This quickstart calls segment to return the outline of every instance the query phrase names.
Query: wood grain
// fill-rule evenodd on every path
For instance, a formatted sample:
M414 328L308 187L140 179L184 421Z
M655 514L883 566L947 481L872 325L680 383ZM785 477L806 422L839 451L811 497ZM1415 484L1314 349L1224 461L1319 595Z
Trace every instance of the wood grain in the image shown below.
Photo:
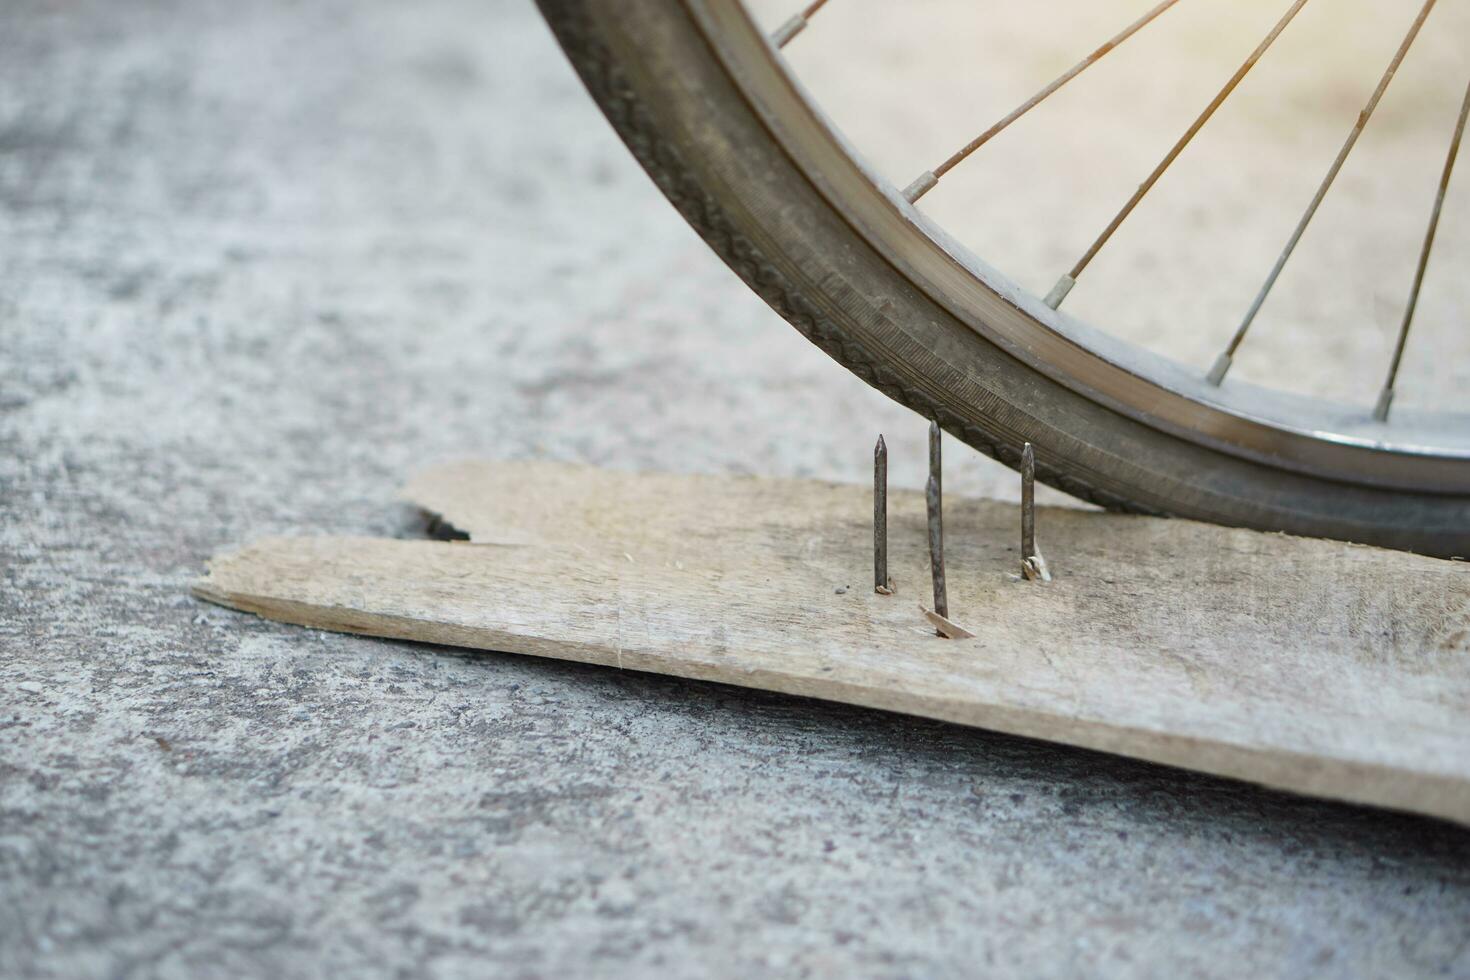
M1063 509L1041 509L1037 518L1055 581L1043 584L1019 579L1019 510L995 501L945 501L951 620L977 634L970 640L939 639L916 607L927 587L923 495L893 491L889 502L890 568L898 594L884 597L871 591L871 489L818 482L622 473L552 463L456 463L418 476L404 496L470 534L469 543L321 537L269 539L215 559L194 593L222 605L312 627L579 661L723 682L898 711L1097 749L1310 794L1415 811L1470 824L1470 570L1465 565L1364 547L1190 523Z

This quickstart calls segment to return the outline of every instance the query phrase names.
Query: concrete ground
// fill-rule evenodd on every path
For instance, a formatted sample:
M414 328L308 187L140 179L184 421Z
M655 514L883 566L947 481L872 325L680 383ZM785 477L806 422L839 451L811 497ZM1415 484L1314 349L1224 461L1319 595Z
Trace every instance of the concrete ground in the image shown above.
M526 0L9 2L0 12L0 974L6 976L593 975L1133 976L1470 976L1470 832L1430 821L1302 799L1098 755L890 715L651 676L303 631L201 605L186 590L212 551L270 533L421 533L392 495L412 469L458 456L554 457L613 466L865 479L875 432L888 434L895 482L918 484L924 426L830 363L744 289L663 202L599 117ZM1015 474L956 449L946 459L951 492L1015 495Z

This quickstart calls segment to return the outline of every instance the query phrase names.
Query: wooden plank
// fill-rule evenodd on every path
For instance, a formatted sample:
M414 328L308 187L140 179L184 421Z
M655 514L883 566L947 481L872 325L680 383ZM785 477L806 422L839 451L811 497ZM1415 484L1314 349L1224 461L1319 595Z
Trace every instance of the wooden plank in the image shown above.
M968 641L939 639L918 609L928 586L922 494L890 494L890 567L898 594L874 595L871 585L871 489L818 482L622 473L545 463L468 463L439 468L414 480L405 496L471 534L469 543L330 537L267 540L215 559L195 594L227 606L302 625L653 671L871 706L1083 746L1311 794L1415 811L1470 824L1470 567L1365 547L1196 524L1065 509L1040 510L1037 528L1055 579L1049 584L1020 581L1018 508L1000 502L952 499L945 502L951 618L977 635Z

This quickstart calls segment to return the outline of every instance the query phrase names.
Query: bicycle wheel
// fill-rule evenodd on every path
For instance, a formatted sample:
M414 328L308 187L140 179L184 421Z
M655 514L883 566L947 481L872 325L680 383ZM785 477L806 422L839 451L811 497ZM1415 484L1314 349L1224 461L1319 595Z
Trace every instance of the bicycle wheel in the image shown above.
M1035 446L1037 478L1106 508L1372 543L1447 557L1470 555L1470 430L1463 417L1379 419L1373 413L1219 380L1122 343L1058 310L1058 298L1032 296L953 242L913 204L925 178L902 191L875 176L824 120L786 68L773 40L758 28L737 0L539 0L541 8L582 79L631 150L673 204L733 270L792 325L849 370L976 449L1016 467L1025 441Z

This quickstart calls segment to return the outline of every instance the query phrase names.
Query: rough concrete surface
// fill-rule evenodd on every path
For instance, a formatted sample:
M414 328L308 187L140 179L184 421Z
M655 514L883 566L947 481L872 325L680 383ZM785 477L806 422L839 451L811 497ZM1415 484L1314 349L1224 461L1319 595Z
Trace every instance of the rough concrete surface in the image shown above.
M1389 976L1470 974L1470 833L1431 821L1311 801L1069 749L895 716L658 677L309 632L211 608L185 591L212 551L270 533L419 534L417 519L390 503L409 471L458 456L552 457L614 466L866 479L874 433L888 434L895 483L918 485L924 426L836 368L745 291L660 199L592 107L526 1L70 2L12 0L0 10L0 942L5 976L609 975ZM947 486L1015 497L1012 473L956 450L947 454Z

